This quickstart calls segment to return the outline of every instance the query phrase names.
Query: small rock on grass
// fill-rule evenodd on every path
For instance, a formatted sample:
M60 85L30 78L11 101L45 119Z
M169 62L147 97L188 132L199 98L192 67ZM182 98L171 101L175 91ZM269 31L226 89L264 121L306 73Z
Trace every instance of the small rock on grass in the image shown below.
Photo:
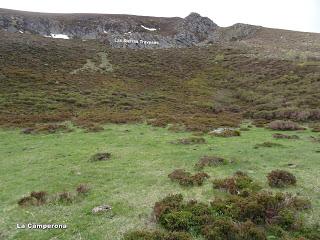
M95 207L92 209L92 213L95 214L97 214L105 212L111 211L112 207L109 205L102 205Z

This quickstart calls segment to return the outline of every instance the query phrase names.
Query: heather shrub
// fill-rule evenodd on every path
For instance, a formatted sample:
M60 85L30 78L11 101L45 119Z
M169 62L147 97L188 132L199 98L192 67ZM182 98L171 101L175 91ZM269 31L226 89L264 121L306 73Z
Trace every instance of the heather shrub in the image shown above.
M202 144L206 143L206 140L204 138L200 137L188 137L190 138L186 138L178 139L176 143L185 145L198 144Z
M89 123L85 125L84 128L85 128L85 132L89 133L90 132L100 132L104 130L104 129L101 125L93 123Z
M48 196L47 192L43 191L36 192L34 191L29 194L31 195L22 198L18 201L18 205L25 207L28 206L36 206L45 204L47 201Z
M22 206L23 207L35 205L37 205L37 200L34 198L30 196L25 196L27 197L22 197L22 198L18 200L18 205Z
M256 149L263 147L264 148L279 147L283 147L284 145L278 143L268 142L264 142L260 144L257 144L253 147Z
M288 135L279 133L275 133L274 135L273 133L273 138L278 139L292 139L296 140L301 138L300 137L296 135Z
M279 237L287 236L287 231L296 232L301 236L306 236L306 231L304 226L300 220L298 212L311 206L307 200L298 198L289 194L282 193L260 192L255 192L245 197L238 195L227 195L226 197L214 199L209 205L192 200L184 203L182 195L170 195L155 204L154 208L154 212L157 221L168 231L179 231L200 234L206 239L255 240L266 240L266 234L267 232ZM247 176L243 173L239 172L238 176ZM316 237L318 232L315 232Z
M59 132L71 132L72 130L67 125L61 124L41 124L30 128L23 129L21 133L28 134L38 134L42 133L47 134L51 134Z
M198 169L202 169L206 166L215 166L222 165L227 163L226 160L220 157L212 156L204 156L199 159L200 160L196 163L195 167Z
M175 211L162 215L160 219L160 224L169 230L180 231L187 231L192 227L193 219L193 215L191 212L181 210L183 211Z
M231 177L230 177L223 179L215 179L213 182L213 187L216 189L222 189L230 193L230 194L239 195L247 195L252 192L254 192L260 189L261 188L258 184L253 181L253 179L246 174L242 172L237 172Z
M298 225L297 212L311 207L309 201L303 200L306 207L302 208L301 206L297 207L295 203L297 201L302 201L298 198L288 194L280 193L274 194L270 192L257 192L259 193L254 193L246 197L237 196L235 195L229 196L224 199L215 199L211 202L211 206L219 215L231 217L238 221L245 221L249 220L256 224L272 224L279 225L281 221L283 225L289 226L290 220L292 224L290 226ZM285 210L290 210L293 214L282 212Z
M313 124L311 131L314 132L320 132L320 124L315 124L314 126Z
M202 185L205 180L205 179L209 178L209 175L203 172L196 173L195 175L191 175L191 173L184 171L186 170L180 169L176 169L171 173L168 176L172 181L176 181L177 182L181 185L186 186L198 185Z
M265 230L261 227L259 227L253 223L249 220L245 222L241 224L240 223L239 235L239 239L248 240L267 240L267 238Z
M90 190L90 189L87 185L83 184L81 184L76 188L76 192L79 194L85 194L89 192Z
M104 153L97 153L93 155L90 159L92 162L101 161L105 161L110 159L111 157L111 153L106 152Z
M274 187L279 187L277 188L285 187L291 185L295 185L296 183L296 178L292 173L282 170L274 170L267 175L269 186Z
M213 224L204 226L202 232L206 239L211 240L237 240L235 239L244 240L266 240L267 238L265 230L261 227L259 227L253 223L249 220L244 222L239 222L235 221L230 218L218 218Z
M36 199L37 199L38 204L43 204L47 201L48 193L44 191L40 191L38 192L32 191L34 192L31 192L30 196Z
M169 126L168 129L169 131L176 132L182 132L186 130L184 125L177 124L173 124Z
M211 240L232 240L237 239L237 238L239 234L239 228L236 224L236 223L229 219L219 219L212 224L204 227L202 233L205 237L206 239Z
M284 210L279 211L277 220L276 220L278 225L282 227L284 229L289 230L287 229L292 229L296 224L297 226L297 218L296 214L298 214L292 210L286 209L282 209Z
M190 234L183 232L170 232L155 230L154 231L148 230L141 230L137 231L132 231L125 234L123 240L192 240L192 238Z
M74 202L75 198L74 194L73 194L70 192L60 192L62 193L58 193L56 197L58 197L55 199L59 202L64 203L70 203Z
M269 123L268 127L273 130L302 130L305 128L303 128L296 123L289 120L276 120Z
M181 209L182 202L183 200L183 196L180 194L175 194L173 195L169 195L160 201L155 203L153 210L155 215L156 219L159 219L163 214L168 213L172 211L177 211Z

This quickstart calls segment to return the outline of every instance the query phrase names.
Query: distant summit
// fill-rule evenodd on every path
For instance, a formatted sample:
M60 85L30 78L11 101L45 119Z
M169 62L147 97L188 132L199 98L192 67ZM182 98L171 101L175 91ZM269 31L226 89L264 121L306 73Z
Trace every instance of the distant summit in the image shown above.
M176 17L172 18L154 17L127 15L105 14L58 14L38 13L19 11L4 9L0 9L0 29L10 32L25 34L32 34L41 35L45 37L88 40L95 39L104 42L114 48L160 48L187 47L208 44L221 41L233 41L244 38L253 34L259 27L247 25L235 25L229 29L221 28L210 19L194 12L190 13L187 17L183 18Z

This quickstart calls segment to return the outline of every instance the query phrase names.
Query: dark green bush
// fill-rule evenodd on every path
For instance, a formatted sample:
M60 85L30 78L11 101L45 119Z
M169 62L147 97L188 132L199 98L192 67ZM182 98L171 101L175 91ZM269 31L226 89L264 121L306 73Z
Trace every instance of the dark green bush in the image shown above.
M187 231L192 227L193 223L193 215L191 212L187 211L175 211L177 212L172 212L162 215L159 222L160 222L162 226L169 230L180 231Z
M125 234L123 240L192 240L192 238L188 233L182 232L169 232L161 231L155 230L157 231L139 230L141 231L135 231L129 232Z
M173 195L169 195L160 201L155 203L154 210L154 212L156 219L159 219L163 214L168 213L173 211L177 211L181 209L182 202L183 200L183 196L180 194L175 194Z

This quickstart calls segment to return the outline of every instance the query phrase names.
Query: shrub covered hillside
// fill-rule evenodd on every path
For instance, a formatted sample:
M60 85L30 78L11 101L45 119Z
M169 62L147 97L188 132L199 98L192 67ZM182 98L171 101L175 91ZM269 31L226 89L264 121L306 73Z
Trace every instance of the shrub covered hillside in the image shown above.
M319 95L320 79L320 61L316 59L297 59L289 60L273 59L254 49L246 49L235 44L228 46L216 45L178 49L139 50L127 49L110 49L103 43L93 40L88 41L74 40L50 39L29 34L16 34L0 31L0 125L25 126L40 122L71 120L77 125L86 126L108 122L118 123L147 121L156 126L162 126L168 123L182 123L190 130L206 131L210 128L222 125L236 126L243 118L263 119L269 121L276 119L288 119L296 121L311 121L320 119L320 99Z

